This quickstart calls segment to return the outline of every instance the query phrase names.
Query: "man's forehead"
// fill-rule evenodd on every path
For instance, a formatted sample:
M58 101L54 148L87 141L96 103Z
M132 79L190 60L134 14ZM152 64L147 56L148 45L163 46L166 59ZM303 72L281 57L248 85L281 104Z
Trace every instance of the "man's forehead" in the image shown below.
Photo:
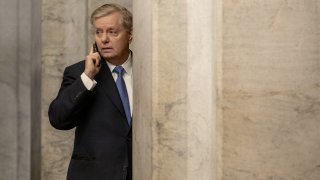
M103 16L100 20L100 18L95 21L94 26L95 29L103 28L114 27L123 28L123 25L121 19L113 19L103 18Z
M122 14L119 12L115 12L99 17L97 17L94 22L94 24L97 24L97 22L100 23L121 23L122 21Z

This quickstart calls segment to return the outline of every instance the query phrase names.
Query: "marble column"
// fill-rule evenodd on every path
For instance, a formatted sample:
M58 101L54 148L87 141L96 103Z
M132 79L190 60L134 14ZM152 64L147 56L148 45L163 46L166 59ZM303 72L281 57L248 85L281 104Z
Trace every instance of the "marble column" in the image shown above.
M206 0L199 2L189 0L185 1L155 1L133 0L134 24L134 93L133 148L134 180L172 180L183 179L212 180L217 178L218 174L217 161L220 152L218 146L218 113L216 96L217 92L217 64L219 57L217 52L219 42L218 31L214 28L218 28L219 21L215 17L220 17L216 2L211 0Z
M42 52L41 35L41 25L42 21L41 20L42 0L31 0L31 61L30 65L31 67L31 74L30 72L31 78L31 127L30 125L31 131L31 162L30 166L31 172L31 180L40 180L41 178L41 127L42 123L41 119L42 109L41 97L45 95L41 90L41 83L42 75L41 71L42 67L42 57L41 50Z
M81 1L73 0L69 1L59 0L43 0L42 4L42 81L41 85L43 95L41 100L42 106L42 115L41 148L41 180L60 180L65 179L72 148L74 131L61 131L54 129L50 124L47 115L49 104L57 94L62 79L62 75L65 67L80 60L84 59L86 50L86 46L87 30L86 26L87 20L87 1Z
M31 88L30 83L31 79L30 72L31 53L30 49L31 45L31 24L31 1L29 0L24 1L20 0L14 0L10 1L0 1L0 35L0 55L1 53L0 62L0 147L0 179L21 180L19 179L30 180L30 104L31 98L30 90Z
M18 144L17 140L18 122L18 109L17 84L17 79L16 68L18 59L17 48L18 45L15 43L18 41L17 32L18 31L17 24L18 24L17 19L17 1L12 1L3 3L2 4L9 9L6 12L6 8L1 8L1 21L4 24L0 29L1 34L5 34L8 36L1 36L1 49L4 55L1 58L1 83L0 85L2 93L0 95L1 101L1 119L0 123L1 132L0 141L1 145L0 154L2 162L6 162L3 164L1 164L1 170L0 177L4 178L17 179L17 158ZM10 22L10 20L6 21L6 16L11 17L14 21ZM11 42L9 47L7 42ZM10 9L16 10L11 12Z

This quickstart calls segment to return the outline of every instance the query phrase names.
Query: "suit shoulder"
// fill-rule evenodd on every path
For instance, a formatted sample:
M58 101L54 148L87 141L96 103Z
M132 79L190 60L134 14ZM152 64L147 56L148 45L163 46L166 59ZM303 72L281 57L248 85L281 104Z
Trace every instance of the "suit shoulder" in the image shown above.
M65 68L67 69L79 69L84 68L85 62L85 60L82 60L78 62L70 65Z
M66 72L75 72L82 73L84 71L85 65L85 61L83 60L81 61L80 61L71 65L67 66L65 69Z

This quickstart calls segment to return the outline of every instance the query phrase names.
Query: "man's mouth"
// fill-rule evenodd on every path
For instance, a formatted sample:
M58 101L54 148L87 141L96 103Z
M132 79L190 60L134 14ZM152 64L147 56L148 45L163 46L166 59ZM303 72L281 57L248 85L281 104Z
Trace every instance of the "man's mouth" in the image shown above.
M103 52L107 52L113 49L110 47L105 47L107 48L102 48L101 51Z

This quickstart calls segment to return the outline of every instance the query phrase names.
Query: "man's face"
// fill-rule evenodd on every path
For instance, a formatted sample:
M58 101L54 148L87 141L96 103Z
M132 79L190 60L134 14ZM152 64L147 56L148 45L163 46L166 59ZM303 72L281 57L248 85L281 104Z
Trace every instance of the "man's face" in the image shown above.
M126 30L123 26L121 20L122 16L119 12L115 12L111 14L100 18L95 20L95 39L100 52L102 56L110 62L114 64L114 63L123 63L127 59L129 52L129 45L132 39L132 34ZM114 65L120 65L116 64Z

